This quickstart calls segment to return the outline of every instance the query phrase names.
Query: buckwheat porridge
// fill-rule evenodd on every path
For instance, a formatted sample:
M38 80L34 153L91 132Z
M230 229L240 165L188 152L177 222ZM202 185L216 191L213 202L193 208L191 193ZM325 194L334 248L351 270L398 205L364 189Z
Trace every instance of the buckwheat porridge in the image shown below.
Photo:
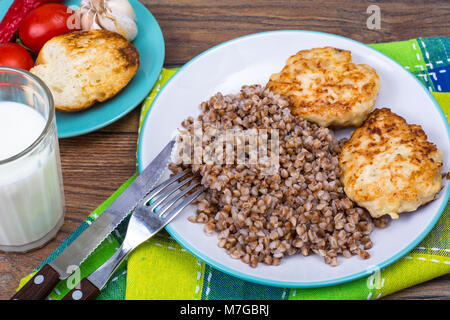
M188 169L198 176L207 189L197 200L197 214L189 218L190 222L203 223L206 234L211 235L217 233L219 247L224 248L231 257L255 267L261 262L270 265L279 265L283 257L296 254L308 255L317 254L323 257L325 263L336 266L338 262L338 256L350 257L355 254L366 260L370 256L367 250L372 247L370 235L375 227L386 227L387 218L372 219L366 210L355 205L345 194L339 178L341 174L338 164L338 155L344 140L338 141L334 136L333 131L297 117L291 114L286 99L259 85L242 86L240 93L233 95L224 95L218 93L200 105L201 113L196 121L201 121L203 131L213 128L221 130L232 129L276 129L279 137L279 167L269 175L264 170L267 166L260 164L216 164L170 164L169 168L175 173ZM188 118L182 124L183 129L192 136L194 132L194 118ZM213 142L204 138L203 149Z

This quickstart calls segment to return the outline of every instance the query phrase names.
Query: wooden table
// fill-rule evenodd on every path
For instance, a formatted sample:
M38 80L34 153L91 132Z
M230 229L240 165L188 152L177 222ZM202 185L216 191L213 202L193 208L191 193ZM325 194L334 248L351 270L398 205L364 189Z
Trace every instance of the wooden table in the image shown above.
M269 0L265 1L231 0L141 0L149 9L160 23L166 43L166 67L180 66L203 51L224 41L244 35L257 32L280 29L301 29L322 31L343 35L365 43L384 42L409 39L417 37L450 36L450 2L446 0L422 1L415 0L403 1L376 1L381 10L381 30L367 30L366 23L367 15L366 10L373 1L350 0L342 1L311 1L299 0L283 1ZM26 275L56 248L87 216L94 209L119 187L135 171L135 154L139 112L137 108L128 115L111 125L94 133L74 138L60 140L61 156L67 209L65 223L55 239L43 248L26 254L10 254L0 253L0 299L7 299L14 293L20 279ZM450 299L450 276L446 275L423 284L402 291L387 297L391 299Z

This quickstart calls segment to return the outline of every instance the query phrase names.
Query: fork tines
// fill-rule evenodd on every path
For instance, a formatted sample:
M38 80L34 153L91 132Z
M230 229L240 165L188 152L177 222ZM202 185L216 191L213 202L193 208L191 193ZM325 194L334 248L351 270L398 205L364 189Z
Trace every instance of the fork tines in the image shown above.
M153 212L157 213L161 217L165 217L171 208L174 207L170 212L172 217L182 210L200 195L204 190L204 189L199 180L194 176L190 170L184 170L161 183L154 188L148 195L144 203ZM179 202L180 202L176 207L173 206ZM184 198L181 202L179 201Z

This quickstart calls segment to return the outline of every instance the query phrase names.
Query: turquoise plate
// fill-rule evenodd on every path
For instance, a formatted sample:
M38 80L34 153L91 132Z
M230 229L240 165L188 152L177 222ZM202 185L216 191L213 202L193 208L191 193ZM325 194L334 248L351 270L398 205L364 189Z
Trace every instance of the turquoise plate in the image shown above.
M56 120L59 138L64 138L76 136L88 133L109 125L122 117L138 106L151 90L159 75L163 65L165 53L164 39L160 28L156 20L150 12L138 0L129 0L136 12L139 33L137 37L133 42L137 49L140 55L140 66L137 73L130 83L117 95L111 99L102 103L98 103L87 110L76 113L56 113ZM13 0L2 0L0 3L0 19L3 17ZM70 6L74 5L79 6L80 0L68 0L63 3Z

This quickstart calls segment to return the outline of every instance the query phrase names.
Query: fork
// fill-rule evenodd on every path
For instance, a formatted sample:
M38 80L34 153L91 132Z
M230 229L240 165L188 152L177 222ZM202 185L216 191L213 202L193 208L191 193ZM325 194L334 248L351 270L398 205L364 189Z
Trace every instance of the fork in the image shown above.
M98 269L84 279L63 298L63 300L93 300L99 295L101 290L126 257L132 251L138 246L152 237L175 218L179 213L202 193L205 189L195 177L187 169L175 175L153 188L147 196L138 205L131 216L124 241L115 254Z

